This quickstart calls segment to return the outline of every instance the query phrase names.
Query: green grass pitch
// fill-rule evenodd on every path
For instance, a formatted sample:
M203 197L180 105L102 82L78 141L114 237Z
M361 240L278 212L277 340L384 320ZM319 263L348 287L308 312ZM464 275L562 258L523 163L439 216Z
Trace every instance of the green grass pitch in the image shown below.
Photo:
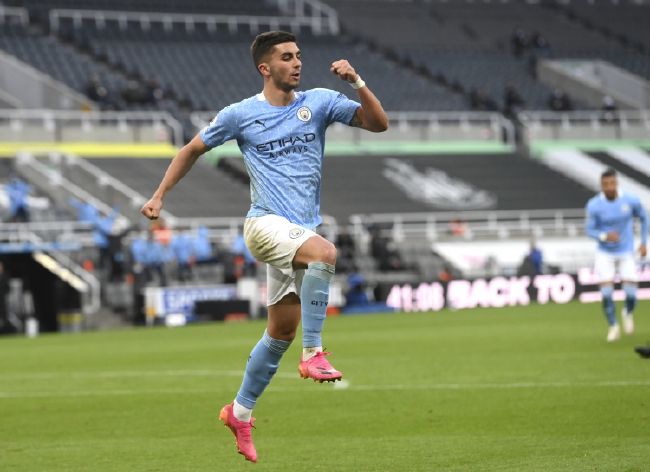
M300 379L296 371L300 342L293 343L276 377L254 411L258 421L254 434L260 463L249 464L235 452L233 436L216 420L220 406L232 399L240 383L241 372L251 348L263 330L263 323L213 324L172 329L158 328L69 335L44 335L34 339L0 338L0 471L241 471L650 471L650 360L639 359L632 347L650 340L649 302L637 308L637 333L614 344L605 343L606 326L598 304L547 305L518 308L339 317L327 320L324 343L333 352L332 363L346 374L347 389Z

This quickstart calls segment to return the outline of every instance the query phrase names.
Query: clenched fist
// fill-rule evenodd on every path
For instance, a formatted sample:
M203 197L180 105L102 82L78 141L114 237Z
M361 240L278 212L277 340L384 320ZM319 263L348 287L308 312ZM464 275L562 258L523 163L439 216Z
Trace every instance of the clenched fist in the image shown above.
M331 72L338 76L342 79L350 83L356 82L359 77L355 70L346 59L342 59L337 61L333 62L330 68Z
M154 220L158 218L163 205L161 199L156 197L152 197L148 202L144 204L140 211L143 215L151 220Z

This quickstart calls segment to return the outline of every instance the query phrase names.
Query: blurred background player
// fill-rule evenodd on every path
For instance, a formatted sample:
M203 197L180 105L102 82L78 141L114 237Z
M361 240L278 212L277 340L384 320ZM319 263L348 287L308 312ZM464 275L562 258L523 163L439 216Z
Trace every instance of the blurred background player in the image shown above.
M274 30L258 35L250 48L254 63L264 82L263 92L222 109L213 121L180 150L170 165L153 197L143 206L142 213L152 220L159 217L165 194L187 173L199 156L231 139L237 140L250 176L252 202L244 227L244 237L251 252L259 261L267 263L268 308L268 326L261 339L251 352L241 387L233 403L224 405L219 417L235 436L238 451L248 460L256 463L257 455L251 436L252 409L278 368L280 360L292 341L301 318L303 326L303 353L299 366L300 376L322 382L339 380L342 375L326 359L322 348L321 333L326 314L330 282L335 270L336 250L334 245L313 231L320 223L320 187L325 131L330 124L338 122L376 132L387 130L388 120L381 104L347 60L336 60L329 69L357 91L360 103L350 100L343 94L327 89L315 89L296 93L301 77L301 54L293 34Z
M618 187L616 170L609 168L601 176L601 186L602 192L590 199L586 208L586 232L588 236L599 241L595 259L595 271L600 285L603 307L609 326L607 337L608 343L620 339L620 328L615 314L616 309L613 299L615 275L619 274L625 294L625 305L622 311L623 330L627 334L632 334L634 330L633 311L636 305L637 273L634 245L634 219L638 218L641 224L641 244L638 252L643 259L647 252L648 221L647 214L638 197L622 191Z

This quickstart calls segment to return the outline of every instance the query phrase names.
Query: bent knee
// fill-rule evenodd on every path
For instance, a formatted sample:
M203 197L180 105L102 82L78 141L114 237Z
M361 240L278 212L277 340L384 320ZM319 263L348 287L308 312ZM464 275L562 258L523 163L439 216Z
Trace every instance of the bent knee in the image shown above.
M304 268L313 262L323 262L331 265L335 265L337 256L337 250L334 244L319 236L314 236L307 241L298 251L294 259L294 267Z
M336 256L337 252L336 250L336 246L328 241L324 248L322 258L319 262L324 262L332 265L336 265Z
M337 250L334 244L326 240L319 252L317 262L323 262L328 264L335 265L337 257Z

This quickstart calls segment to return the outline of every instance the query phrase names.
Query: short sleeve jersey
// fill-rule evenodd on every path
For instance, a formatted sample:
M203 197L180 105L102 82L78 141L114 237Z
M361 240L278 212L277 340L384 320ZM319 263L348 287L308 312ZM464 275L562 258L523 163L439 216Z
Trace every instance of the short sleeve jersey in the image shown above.
M620 192L616 199L610 201L601 193L590 199L586 207L587 219L585 227L587 235L599 241L599 250L608 253L619 254L634 252L634 218L639 218L641 225L641 244L647 244L647 233L648 229L647 214L638 197L629 193ZM610 232L617 232L620 238L618 242L608 242L600 240L600 234Z
M269 104L262 93L226 107L200 132L201 139L210 148L218 146L231 139L235 139L243 155L250 178L251 205L247 218L272 214L284 217L295 224L312 229L321 224L320 205L321 171L324 152L326 127L335 122L349 124L360 104L335 91L324 89L313 89L303 92L295 92L294 101L286 106L274 106Z

